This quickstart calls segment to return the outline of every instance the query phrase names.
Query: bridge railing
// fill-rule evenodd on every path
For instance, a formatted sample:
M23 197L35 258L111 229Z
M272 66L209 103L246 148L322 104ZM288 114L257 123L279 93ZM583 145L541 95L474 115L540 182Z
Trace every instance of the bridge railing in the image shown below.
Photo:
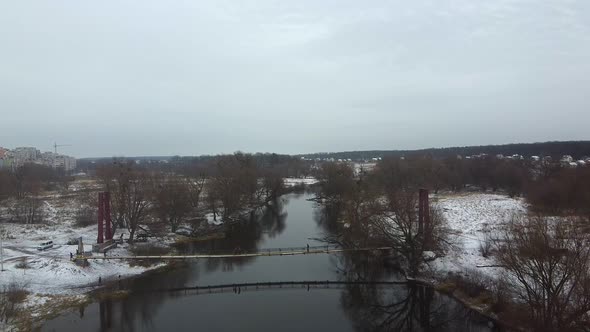
M288 281L240 283L196 286L181 287L175 288L149 290L149 292L183 292L192 291L198 294L232 292L236 293L244 291L249 291L273 289L305 288L309 289L314 288L341 288L352 285L365 285L382 286L405 285L412 281L403 280L383 281L353 281L331 280L312 280L308 281Z
M197 255L201 254L205 255L218 254L258 254L282 252L302 252L307 251L330 250L341 249L341 247L337 245L314 245L316 246L292 247L262 248L243 248L237 247L233 249L199 249L190 252L191 255ZM186 252L185 252L185 254L190 254Z
M112 256L106 255L99 255L83 258L86 259L102 259L106 260L121 259L184 259L231 258L241 258L265 256L293 256L297 255L326 254L348 252L360 252L383 251L388 251L392 249L392 247L380 247L358 248L345 248L325 246L319 246L311 247L303 247L279 248L274 249L270 248L263 250L259 250L251 252L244 252L236 251L229 253L226 251L221 254L201 253L162 255L152 255L120 256L116 255Z

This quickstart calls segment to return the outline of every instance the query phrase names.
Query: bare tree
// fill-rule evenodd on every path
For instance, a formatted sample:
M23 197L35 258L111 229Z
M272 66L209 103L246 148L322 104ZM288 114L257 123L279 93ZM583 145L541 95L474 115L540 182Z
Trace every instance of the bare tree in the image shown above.
M533 326L537 331L551 331L586 330L590 328L588 313L590 309L590 254L589 237L579 231L577 221L573 219L558 220L538 217L514 218L507 229L502 239L496 241L498 245L497 259L506 268L509 279L514 283L512 291L528 306Z
M97 177L101 180L104 190L110 192L111 216L113 234L118 228L122 228L126 227L124 218L126 209L125 205L128 185L134 166L131 162L125 162L114 159L112 164L102 166L97 169Z
M232 155L218 156L215 160L211 171L212 175L208 180L206 189L208 197L208 205L216 215L219 207L223 218L235 218L246 209L251 210L260 195L259 172L252 156L238 152Z
M142 222L144 222L148 213L148 209L151 203L150 198L150 191L153 189L151 180L147 174L143 173L139 173L134 175L127 185L124 205L126 208L124 214L125 223L129 232L129 242L133 244L134 235Z
M440 212L436 207L430 207L430 222L421 228L418 222L418 215L416 207L418 204L418 197L417 192L411 191L402 190L395 192L390 192L385 199L382 212L378 218L373 219L373 226L376 230L377 235L382 237L385 242L394 247L406 259L410 273L413 277L418 274L420 266L423 260L422 253L425 250L438 250L442 248L445 241L444 228L445 222L444 218Z
M115 160L112 165L104 167L97 172L99 176L102 180L107 191L111 192L111 208L113 232L119 227L126 227L129 232L129 242L132 243L134 239L134 235L141 223L145 222L151 202L151 195L154 189L153 180L150 174L145 171L138 168L131 162L120 162Z
M42 202L39 197L42 185L38 171L36 172L37 168L23 168L18 171L16 176L18 189L17 194L17 199L9 211L16 222L30 224L43 222L43 215Z
M200 204L201 196L204 190L206 179L205 175L201 173L197 176L194 177L190 176L184 179L188 185L190 203L193 208L198 209Z
M320 181L321 192L317 196L315 200L319 202L324 201L329 204L341 202L346 200L346 196L350 194L355 188L354 171L350 165L342 163L324 163L316 173L316 176Z
M170 226L171 232L176 232L177 228L183 221L192 208L191 189L191 183L184 178L172 176L166 176L159 179L155 187L153 210L158 218L164 223Z
M15 201L13 206L9 211L12 216L16 222L25 224L42 223L44 220L44 216L42 206L42 202L40 198L36 195L28 195L24 197Z
M15 196L17 184L16 183L16 179L13 173L7 170L0 169L0 200L2 200L12 196Z

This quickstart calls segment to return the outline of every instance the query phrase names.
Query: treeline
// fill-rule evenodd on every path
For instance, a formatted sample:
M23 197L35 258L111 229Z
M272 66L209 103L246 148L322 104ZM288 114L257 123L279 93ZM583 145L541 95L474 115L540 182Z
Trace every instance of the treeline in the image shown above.
M119 157L114 159L128 163L138 164L143 168L158 171L171 172L188 175L199 174L206 174L213 169L209 166L223 155L205 155L203 156L197 156L183 157L179 156L167 157L155 157L151 159L148 157L137 158L131 157ZM264 153L248 154L240 152L236 152L235 154L247 155L258 168L271 168L285 177L300 177L310 175L312 163L302 160L298 157L291 156L272 153ZM86 172L90 174L95 174L96 170L104 166L112 163L113 158L99 158L97 159L82 159L78 160L78 169Z
M529 157L534 155L541 156L550 156L554 158L559 158L564 155L570 155L577 159L590 155L590 141L563 141L561 142L523 143L499 145L471 146L462 147L434 148L414 150L380 150L325 153L304 154L299 156L313 159L318 158L324 159L327 158L361 160L370 160L371 158L400 157L406 157L429 156L435 158L455 157L456 155L467 156L482 154L497 155L497 154L510 155L518 154Z
M552 214L575 215L585 216L590 222L590 167L580 167L575 169L563 168L556 168L549 172L543 174L529 183L526 194L527 200L535 211L539 212Z
M36 164L25 164L14 171L4 170L0 170L0 201L10 199L12 199L8 207L8 211L10 216L10 220L23 223L37 223L43 221L42 206L39 196L42 191L59 189L62 190L67 190L68 185L72 178L50 167Z
M389 157L378 162L374 171L381 176L383 181L389 186L400 188L423 188L428 189L436 193L441 190L461 191L470 186L478 188L485 191L489 189L493 191L504 190L511 196L517 196L523 194L527 183L533 175L533 166L530 162L522 160L512 160L498 159L492 156L474 159L460 159L455 156L442 159L430 157L411 157L402 159Z
M441 190L461 191L468 187L473 187L479 190L503 191L511 197L523 196L535 211L553 214L571 214L587 216L590 221L590 167L565 168L556 163L535 163L525 160L496 159L493 155L481 158L467 159L460 159L453 157L438 159L427 157L412 157L403 159L386 158L376 164L376 173L381 174L381 180L389 186L401 188L426 188L436 193Z
M129 233L129 241L133 242L137 230L145 226L152 232L176 231L179 226L190 221L195 222L193 226L197 226L206 219L206 215L210 215L214 221L220 219L226 222L238 221L242 218L253 218L264 208L270 205L285 192L281 163L262 164L252 155L240 153L229 155L217 156L208 160L198 168L183 172L164 172L131 161L114 160L109 164L100 166L96 171L104 190L109 191L111 196L111 214L114 229L125 228Z

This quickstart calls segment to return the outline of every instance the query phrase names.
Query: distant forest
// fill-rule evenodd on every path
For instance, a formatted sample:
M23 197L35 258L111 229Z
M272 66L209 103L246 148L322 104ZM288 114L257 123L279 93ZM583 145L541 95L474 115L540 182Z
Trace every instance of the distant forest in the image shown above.
M350 159L355 160L369 160L373 158L393 156L393 157L430 156L437 158L443 158L456 155L467 156L484 153L490 155L504 154L505 156L519 154L525 157L535 156L550 156L554 158L559 158L564 155L571 155L575 160L584 157L590 157L590 141L562 141L560 142L524 143L497 145L473 146L441 148L434 148L415 150L380 150L314 153L310 154L288 155L272 153L256 153L252 155L258 162L264 164L274 164L284 162L292 157L318 158ZM119 157L115 159L126 160L137 160L141 162L148 162L167 161L173 164L195 163L206 162L216 157L212 155L203 155L199 156L139 156ZM93 162L98 164L111 163L114 157L104 157L100 158L82 158L77 161L83 166Z
M433 148L417 150L383 150L357 151L325 153L302 154L297 156L309 158L328 158L341 159L364 160L381 157L422 156L427 155L437 158L442 158L459 155L464 156L476 155L483 153L490 155L498 155L496 154L510 155L519 154L525 157L535 156L550 156L554 158L559 158L563 155L570 155L576 159L590 156L590 141L564 141L556 142L528 143L522 143L499 145L471 146L442 148Z

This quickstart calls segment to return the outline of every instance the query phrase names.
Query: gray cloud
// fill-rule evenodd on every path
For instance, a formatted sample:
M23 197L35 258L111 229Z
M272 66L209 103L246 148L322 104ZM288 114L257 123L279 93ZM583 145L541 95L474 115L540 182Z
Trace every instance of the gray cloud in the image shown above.
M32 145L48 150L54 141L73 144L64 151L79 156L201 154L236 151L273 151L287 153L364 149L387 149L569 139L589 139L587 124L590 120L586 97L590 95L590 3L586 1L371 1L259 1L247 4L240 1L113 1L87 2L59 0L48 2L21 0L0 3L0 146Z

